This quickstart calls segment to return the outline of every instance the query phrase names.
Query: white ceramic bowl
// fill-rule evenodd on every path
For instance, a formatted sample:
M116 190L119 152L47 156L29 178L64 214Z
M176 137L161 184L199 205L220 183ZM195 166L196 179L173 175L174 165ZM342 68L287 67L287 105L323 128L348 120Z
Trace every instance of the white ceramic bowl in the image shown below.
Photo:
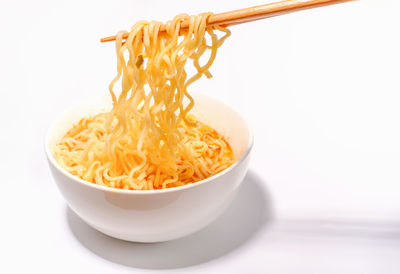
M228 106L210 97L200 94L194 94L196 105L193 112L199 120L211 126L226 137L232 148L237 160L232 166L216 175L196 183L170 189L141 191L115 189L94 184L83 180L65 171L55 160L52 152L55 145L73 124L86 115L98 113L110 108L108 100L104 98L85 104L80 105L68 111L57 119L46 135L45 148L51 171L60 191L66 200L70 208L88 224L94 228L110 236L125 240L139 242L155 242L166 241L182 237L197 231L204 227L218 217L230 203L243 179L248 168L249 156L253 142L253 138L248 125L238 113Z

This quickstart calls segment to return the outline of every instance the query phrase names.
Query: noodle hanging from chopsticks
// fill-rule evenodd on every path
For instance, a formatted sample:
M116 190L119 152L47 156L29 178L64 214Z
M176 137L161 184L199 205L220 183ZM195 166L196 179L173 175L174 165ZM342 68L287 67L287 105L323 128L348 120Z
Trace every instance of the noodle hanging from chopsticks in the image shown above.
M92 183L122 189L145 190L175 187L199 181L220 172L230 166L234 162L232 150L225 138L213 129L197 120L190 112L195 103L188 91L188 86L205 75L208 79L212 76L209 70L216 56L218 49L230 34L229 30L219 27L207 27L206 23L210 13L195 16L179 15L166 24L166 32L160 32L161 23L154 21L140 21L133 26L130 32L123 31L118 33L116 38L117 76L110 82L109 89L113 103L111 111L82 119L70 130L57 145L54 151L55 157L59 164L70 173ZM197 72L189 78L184 66L191 60ZM180 24L187 19L190 23L187 29L181 29ZM209 53L208 59L202 66L199 59ZM220 39L214 30L222 31L223 35ZM116 92L115 87L119 82L122 90ZM127 33L128 37L124 43L122 36ZM209 46L206 36L211 42Z

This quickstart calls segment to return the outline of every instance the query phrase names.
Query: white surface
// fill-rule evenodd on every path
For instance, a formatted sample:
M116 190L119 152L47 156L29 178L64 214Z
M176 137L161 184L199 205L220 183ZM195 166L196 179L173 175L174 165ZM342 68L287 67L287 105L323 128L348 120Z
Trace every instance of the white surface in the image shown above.
M266 1L147 1L31 1L2 3L0 10L0 74L2 87L0 105L2 133L0 137L2 182L0 208L2 221L0 239L1 273L128 273L136 272L253 273L400 273L400 157L399 94L400 44L398 29L400 22L398 1L362 1L288 15L232 28L233 34L222 48L212 69L213 79L203 80L193 88L224 100L246 115L254 128L256 140L250 170L239 196L225 214L209 227L190 237L174 242L151 245L130 244L112 239L93 231L69 211L50 176L43 150L43 136L53 117L77 101L103 94L115 71L113 45L100 45L98 38L129 26L139 19L167 19L180 12L195 13L210 10L217 12L259 4Z

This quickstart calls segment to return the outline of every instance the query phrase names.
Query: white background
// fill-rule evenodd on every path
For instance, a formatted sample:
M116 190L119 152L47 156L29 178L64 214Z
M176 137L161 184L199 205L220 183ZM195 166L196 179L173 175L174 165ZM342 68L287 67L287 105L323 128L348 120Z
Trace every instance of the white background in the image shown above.
M398 1L361 1L306 11L233 27L231 36L222 47L212 68L213 80L203 79L192 87L226 101L248 117L255 134L255 145L250 170L237 199L223 216L204 230L180 240L158 244L135 244L112 239L90 228L68 209L51 178L44 154L43 141L45 132L55 115L77 102L104 94L115 71L113 44L99 44L99 38L130 27L134 22L143 19L167 20L180 13L220 12L265 3L261 0L241 1L132 1L10 1L0 3L0 58L1 180L0 273L130 273L134 272L247 273L400 273L400 89L400 21Z

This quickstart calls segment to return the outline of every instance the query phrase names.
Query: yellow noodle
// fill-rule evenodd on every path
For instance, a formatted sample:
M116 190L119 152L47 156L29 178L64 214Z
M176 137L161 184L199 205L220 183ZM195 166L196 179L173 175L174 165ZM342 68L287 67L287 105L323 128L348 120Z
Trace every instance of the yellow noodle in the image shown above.
M198 121L193 115L189 114L195 103L188 90L188 86L203 76L211 77L209 70L216 56L218 49L230 34L229 30L219 27L207 27L206 22L211 13L194 16L180 14L166 24L166 32L160 32L161 23L154 21L141 21L135 24L129 32L123 31L118 33L116 38L117 72L109 86L113 107L111 111L82 119L68 131L55 148L54 155L60 165L72 174L95 184L124 189L144 190L176 187L195 182L211 176L230 166L234 160L230 146L223 136L210 127ZM185 69L187 62L192 62L197 72L190 77ZM191 22L186 30L179 27L184 20ZM206 52L209 57L205 62L199 60ZM223 35L220 39L214 30L222 31ZM119 83L122 89L117 92L115 88ZM128 34L125 44L121 37ZM212 43L207 45L207 38Z

